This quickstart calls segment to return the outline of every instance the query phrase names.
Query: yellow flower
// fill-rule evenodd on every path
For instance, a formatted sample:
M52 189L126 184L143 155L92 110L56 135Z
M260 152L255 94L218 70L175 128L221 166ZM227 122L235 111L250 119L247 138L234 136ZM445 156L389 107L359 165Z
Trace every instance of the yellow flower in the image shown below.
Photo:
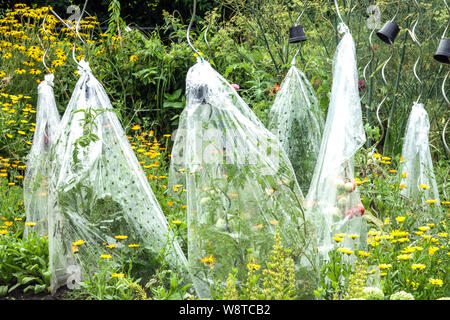
M390 169L389 172L391 173L395 173L398 171L394 169Z
M333 241L334 240L337 242L341 242L344 240L342 238L338 237L333 237Z
M216 260L213 256L213 254L212 254L208 257L202 258L201 261L202 263L207 264L205 263L214 264Z
M405 221L406 217L402 216L397 217L395 218L397 222L401 223Z
M403 172L402 177L405 178L408 176L407 172Z
M384 270L391 268L393 266L390 264L381 264L377 266L379 268L377 269Z
M360 237L360 236L356 234L352 234L347 236L352 239L356 239L356 238Z
M412 264L411 268L414 270L419 270L419 271L423 270L426 266L425 264Z
M27 226L31 226L31 227L36 225L36 222L25 222L26 227Z
M372 254L370 252L362 251L358 251L358 255L361 257L368 257Z
M348 254L346 255L350 255L354 253L355 252L351 250L346 248L338 248L337 251L343 253Z
M71 243L73 244L71 245L76 246L80 246L84 244L86 242L83 240L79 240Z
M390 219L388 218L386 218L384 222L384 224L389 224L390 223Z
M123 240L128 238L128 236L124 235L118 235L113 238L120 240Z
M131 55L129 59L130 62L134 62L138 60L138 56L136 55Z
M30 69L30 72L29 73L33 75L37 75L41 74L41 71L37 69Z
M117 244L113 244L109 245L106 245L107 248L112 248L110 249L114 248L118 246Z
M429 283L434 285L441 286L443 285L443 280L439 279L431 279L433 278L429 279Z
M264 227L263 224L260 224L256 225L252 227L254 230L258 230L263 228Z
M397 259L400 260L405 261L411 259L412 259L412 254L404 254L397 256Z
M180 225L182 222L178 220L173 220L172 223L176 225Z
M113 257L111 255L107 254L102 254L100 257L100 258L105 259L110 259Z
M433 256L435 252L439 250L439 249L438 247L434 247L432 246L428 248L428 252L430 256Z
M419 229L419 230L424 232L425 231L429 230L431 228L428 226L422 226L417 228Z
M269 223L273 225L275 225L279 223L277 220L270 220Z
M439 201L437 200L439 199L431 199L424 201L428 204L434 204Z
M169 201L167 202L169 203L167 203L169 207L172 207L174 203L175 202Z
M403 189L407 186L404 184L400 184L399 187L399 189Z
M1 229L0 231L0 235L4 235L8 234L8 230L5 230Z
M141 245L137 244L129 244L128 247L133 248L139 247Z
M425 189L429 189L431 187L429 185L425 184L419 184L419 187L425 190Z
M124 278L125 276L125 274L121 273L114 273L110 276L113 278Z
M261 268L261 266L257 264L247 264L246 267L247 265L247 269L252 270L257 270Z

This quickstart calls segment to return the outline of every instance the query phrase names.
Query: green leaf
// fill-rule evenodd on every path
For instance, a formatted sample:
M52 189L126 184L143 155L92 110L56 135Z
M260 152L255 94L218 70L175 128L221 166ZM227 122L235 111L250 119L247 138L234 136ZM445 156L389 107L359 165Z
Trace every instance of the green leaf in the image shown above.
M2 285L4 286L0 286L0 297L1 297L5 296L8 292L8 286L6 285Z
M36 277L26 276L24 277L21 279L20 278L20 282L19 280L20 284L24 284L22 285L26 284L31 281L36 280L37 280Z

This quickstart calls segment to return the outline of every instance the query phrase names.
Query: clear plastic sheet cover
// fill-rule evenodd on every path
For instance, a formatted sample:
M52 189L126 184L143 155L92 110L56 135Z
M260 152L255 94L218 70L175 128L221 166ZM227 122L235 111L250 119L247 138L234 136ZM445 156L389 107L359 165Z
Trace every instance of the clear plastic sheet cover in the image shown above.
M361 237L352 241L345 236L345 242L340 244L351 249L356 246L364 245L365 229L366 224L363 215L364 211L354 179L354 170L353 157L355 153L366 141L362 118L362 114L358 86L358 78L355 47L354 41L347 27L341 24L339 28L343 36L336 50L333 62L333 81L330 102L323 137L317 162L309 191L307 197L307 215L314 220L318 233L319 249L322 261L327 260L329 251L335 247L333 237L336 233L357 234Z
M315 286L317 275L315 234L311 224L305 220L302 193L296 181L292 165L275 135L268 130L239 96L233 87L205 61L200 61L188 70L186 85L187 104L181 115L179 127L176 133L172 154L169 180L172 187L182 183L187 190L188 240L188 257L190 271L194 278L194 284L201 298L214 296L214 288L222 286L232 269L236 267L238 284L245 282L247 271L246 266L250 248L258 264L264 267L273 246L273 236L277 227L286 247L292 250L299 282ZM299 295L306 296L312 292L311 287L301 287Z
M24 178L24 204L26 212L26 218L28 222L36 222L36 225L32 227L25 226L25 235L34 230L39 236L44 236L48 234L48 204L49 172L50 168L49 159L49 154L51 146L55 143L59 130L60 117L56 105L53 89L54 74L47 74L42 82L38 85L38 94L36 118L36 124L31 149L27 157L27 166Z
M320 148L324 123L323 116L318 105L318 101L313 88L303 73L296 67L292 65L281 85L281 87L270 110L268 129L272 131L279 139L290 160L296 174L297 180L303 192L306 194L309 188Z
M439 204L439 195L434 173L428 138L430 126L429 118L423 104L419 103L414 103L408 121L402 150L403 162L401 165L401 171L402 175L407 175L400 182L406 186L401 190L401 194L415 202L418 202L425 206L425 200L438 200L437 205Z
M72 275L78 272L82 277L96 272L98 263L102 260L101 255L108 254L112 256L111 265L120 269L120 264L128 266L127 256L133 255L133 276L145 279L153 275L157 255L164 254L165 260L173 270L182 272L186 280L191 281L185 275L187 261L178 243L169 229L169 226L120 124L104 89L92 74L87 63L82 59L79 69L80 76L61 122L61 135L51 153L52 157L51 202L53 213L50 220L49 248L50 252L51 286L52 292L69 281ZM106 244L111 245L118 244L114 249L105 248ZM127 239L117 239L116 236L127 236ZM128 244L140 245L131 249Z

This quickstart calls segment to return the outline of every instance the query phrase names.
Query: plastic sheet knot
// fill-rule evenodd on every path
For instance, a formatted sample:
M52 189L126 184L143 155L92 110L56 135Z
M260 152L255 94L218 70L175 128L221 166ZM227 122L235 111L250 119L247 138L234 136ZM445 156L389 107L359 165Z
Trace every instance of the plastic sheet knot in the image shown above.
M44 82L48 84L49 86L53 87L54 83L54 74L46 74L44 77Z
M78 71L80 75L83 75L87 73L91 73L91 68L89 66L89 62L88 62L83 59L79 61L78 66Z
M338 26L337 29L339 33L340 34L344 33L348 33L349 31L349 30L348 26L344 23L341 22Z

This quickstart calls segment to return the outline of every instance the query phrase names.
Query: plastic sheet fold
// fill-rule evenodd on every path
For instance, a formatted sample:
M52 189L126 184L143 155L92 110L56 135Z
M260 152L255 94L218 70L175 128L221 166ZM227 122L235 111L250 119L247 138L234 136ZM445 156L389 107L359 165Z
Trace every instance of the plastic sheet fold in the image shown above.
M401 163L402 183L405 187L399 192L409 199L422 205L426 205L426 200L438 200L434 205L439 205L439 195L434 173L428 138L430 126L429 118L423 104L419 103L414 103L408 121L402 151L403 162Z
M333 62L333 81L329 107L318 158L311 184L307 197L307 214L313 220L318 231L318 236L320 257L322 262L328 260L328 252L334 248L337 243L333 238L337 234L355 234L359 237L353 240L345 236L339 245L351 249L365 245L366 224L363 215L365 210L361 202L360 197L354 177L354 155L366 140L364 131L358 86L358 78L354 40L347 27L341 23L338 30L343 34L336 50Z
M294 65L292 65L281 85L281 87L270 110L268 129L272 131L279 139L290 160L296 174L297 180L303 192L307 194L311 181L320 148L324 123L323 116L318 105L318 101L313 88L303 73Z
M187 260L173 234L129 143L123 129L103 87L92 74L87 62L81 60L79 67L80 77L76 85L66 111L61 120L61 135L51 152L52 160L51 206L49 243L51 278L51 289L53 293L62 285L72 285L77 275L81 281L87 274L93 275L97 270L100 263L107 261L115 272L127 272L130 265L127 257L133 256L132 273L133 277L147 279L152 276L161 261L168 263L172 270L182 272L186 281L191 282L186 273Z
M41 236L48 235L48 207L49 179L50 171L49 154L51 146L55 143L59 131L60 116L57 109L53 89L54 74L47 74L42 82L38 85L38 94L36 118L36 124L31 149L27 157L27 166L24 178L24 203L26 214L26 218L28 222L36 222L36 225L32 227L25 226L25 235L32 231Z
M303 207L303 196L296 180L293 168L277 137L268 130L239 96L233 87L205 61L198 61L188 72L186 82L186 106L181 115L172 153L169 180L169 187L182 187L187 189L188 246L189 269L194 279L194 285L201 298L215 297L215 288L223 287L230 272L236 267L238 285L244 283L248 271L246 266L250 253L254 256L258 265L265 266L274 244L273 235L278 229L285 247L291 250L291 255L295 262L297 278L302 285L298 295L311 298L312 288L316 285L317 273L315 234L312 225L305 219Z

